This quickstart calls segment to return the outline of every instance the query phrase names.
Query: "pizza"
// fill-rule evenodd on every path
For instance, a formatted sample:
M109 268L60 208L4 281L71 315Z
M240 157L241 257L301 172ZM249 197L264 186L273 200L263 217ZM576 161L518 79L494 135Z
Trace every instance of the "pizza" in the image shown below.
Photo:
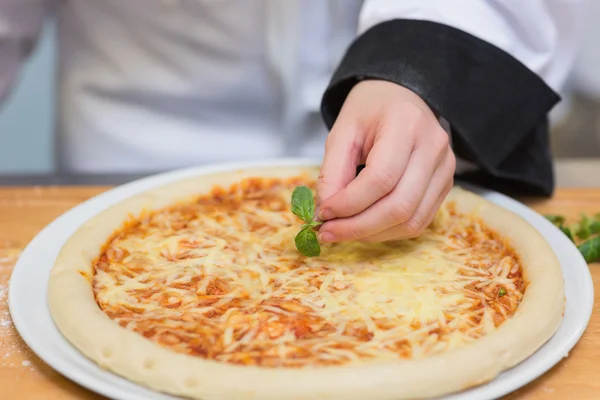
M304 257L293 244L302 223L290 210L290 196L298 185L314 186L317 168L299 167L274 167L206 174L154 189L117 203L83 224L62 247L49 279L48 298L51 313L60 331L80 351L103 368L155 390L194 399L392 399L425 398L452 393L486 382L531 355L554 334L562 318L565 300L561 270L555 254L540 234L521 217L457 186L452 190L427 230L416 239L379 243L348 242L324 245L319 257Z

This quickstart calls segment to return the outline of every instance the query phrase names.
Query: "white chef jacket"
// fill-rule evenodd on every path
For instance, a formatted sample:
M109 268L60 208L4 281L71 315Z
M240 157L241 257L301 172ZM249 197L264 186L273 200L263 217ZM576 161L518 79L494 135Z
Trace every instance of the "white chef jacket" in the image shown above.
M0 0L0 98L6 97L31 49L46 17L55 14L58 18L58 109L57 142L61 168L69 172L147 172L215 162L260 159L293 155L317 157L322 156L326 131L319 112L321 97L333 72L348 46L359 34L384 21L400 18L438 22L463 30L506 51L542 77L550 87L558 91L566 79L574 55L584 0L57 0Z

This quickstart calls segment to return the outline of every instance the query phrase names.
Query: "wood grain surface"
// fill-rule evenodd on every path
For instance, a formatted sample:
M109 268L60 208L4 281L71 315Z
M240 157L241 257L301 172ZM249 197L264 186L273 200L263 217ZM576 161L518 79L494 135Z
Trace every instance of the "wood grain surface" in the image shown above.
M0 398L25 400L36 399L50 400L57 399L99 399L103 398L84 389L59 375L33 354L20 338L12 324L7 305L7 286L12 268L21 251L34 236L46 225L61 214L85 200L108 189L107 187L22 187L18 188L0 188ZM600 312L598 306L600 302L600 291L596 291L595 307L591 321L582 338L569 355L547 373L527 386L506 397L508 399L578 399L600 399ZM600 189L562 189L557 191L553 199L544 201L525 199L521 200L541 213L559 213L574 218L582 212L592 214L600 212ZM600 283L600 264L590 265L595 287Z

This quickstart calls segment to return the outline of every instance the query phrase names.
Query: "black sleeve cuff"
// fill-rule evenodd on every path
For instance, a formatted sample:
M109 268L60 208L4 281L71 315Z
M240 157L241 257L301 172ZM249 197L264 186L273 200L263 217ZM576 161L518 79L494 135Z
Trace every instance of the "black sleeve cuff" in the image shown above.
M321 110L326 125L331 129L348 94L354 85L364 79L377 79L390 81L410 89L426 101L435 113L444 117L451 124L455 154L478 165L482 169L474 178L473 174L465 175L465 179L476 179L480 184L500 190L532 195L550 195L555 187L549 146L547 114L560 98L543 80L512 56L500 49L466 32L438 23L414 20L392 20L375 26L356 39L349 48L323 96Z

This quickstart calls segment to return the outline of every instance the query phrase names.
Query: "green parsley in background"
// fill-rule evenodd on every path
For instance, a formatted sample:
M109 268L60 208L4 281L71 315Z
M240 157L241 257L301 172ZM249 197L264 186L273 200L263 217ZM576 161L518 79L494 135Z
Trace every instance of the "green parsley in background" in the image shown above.
M589 263L600 261L600 213L590 217L582 213L579 221L573 224L566 224L566 217L559 215L545 215L545 217L562 231L572 242L576 244L584 259Z

